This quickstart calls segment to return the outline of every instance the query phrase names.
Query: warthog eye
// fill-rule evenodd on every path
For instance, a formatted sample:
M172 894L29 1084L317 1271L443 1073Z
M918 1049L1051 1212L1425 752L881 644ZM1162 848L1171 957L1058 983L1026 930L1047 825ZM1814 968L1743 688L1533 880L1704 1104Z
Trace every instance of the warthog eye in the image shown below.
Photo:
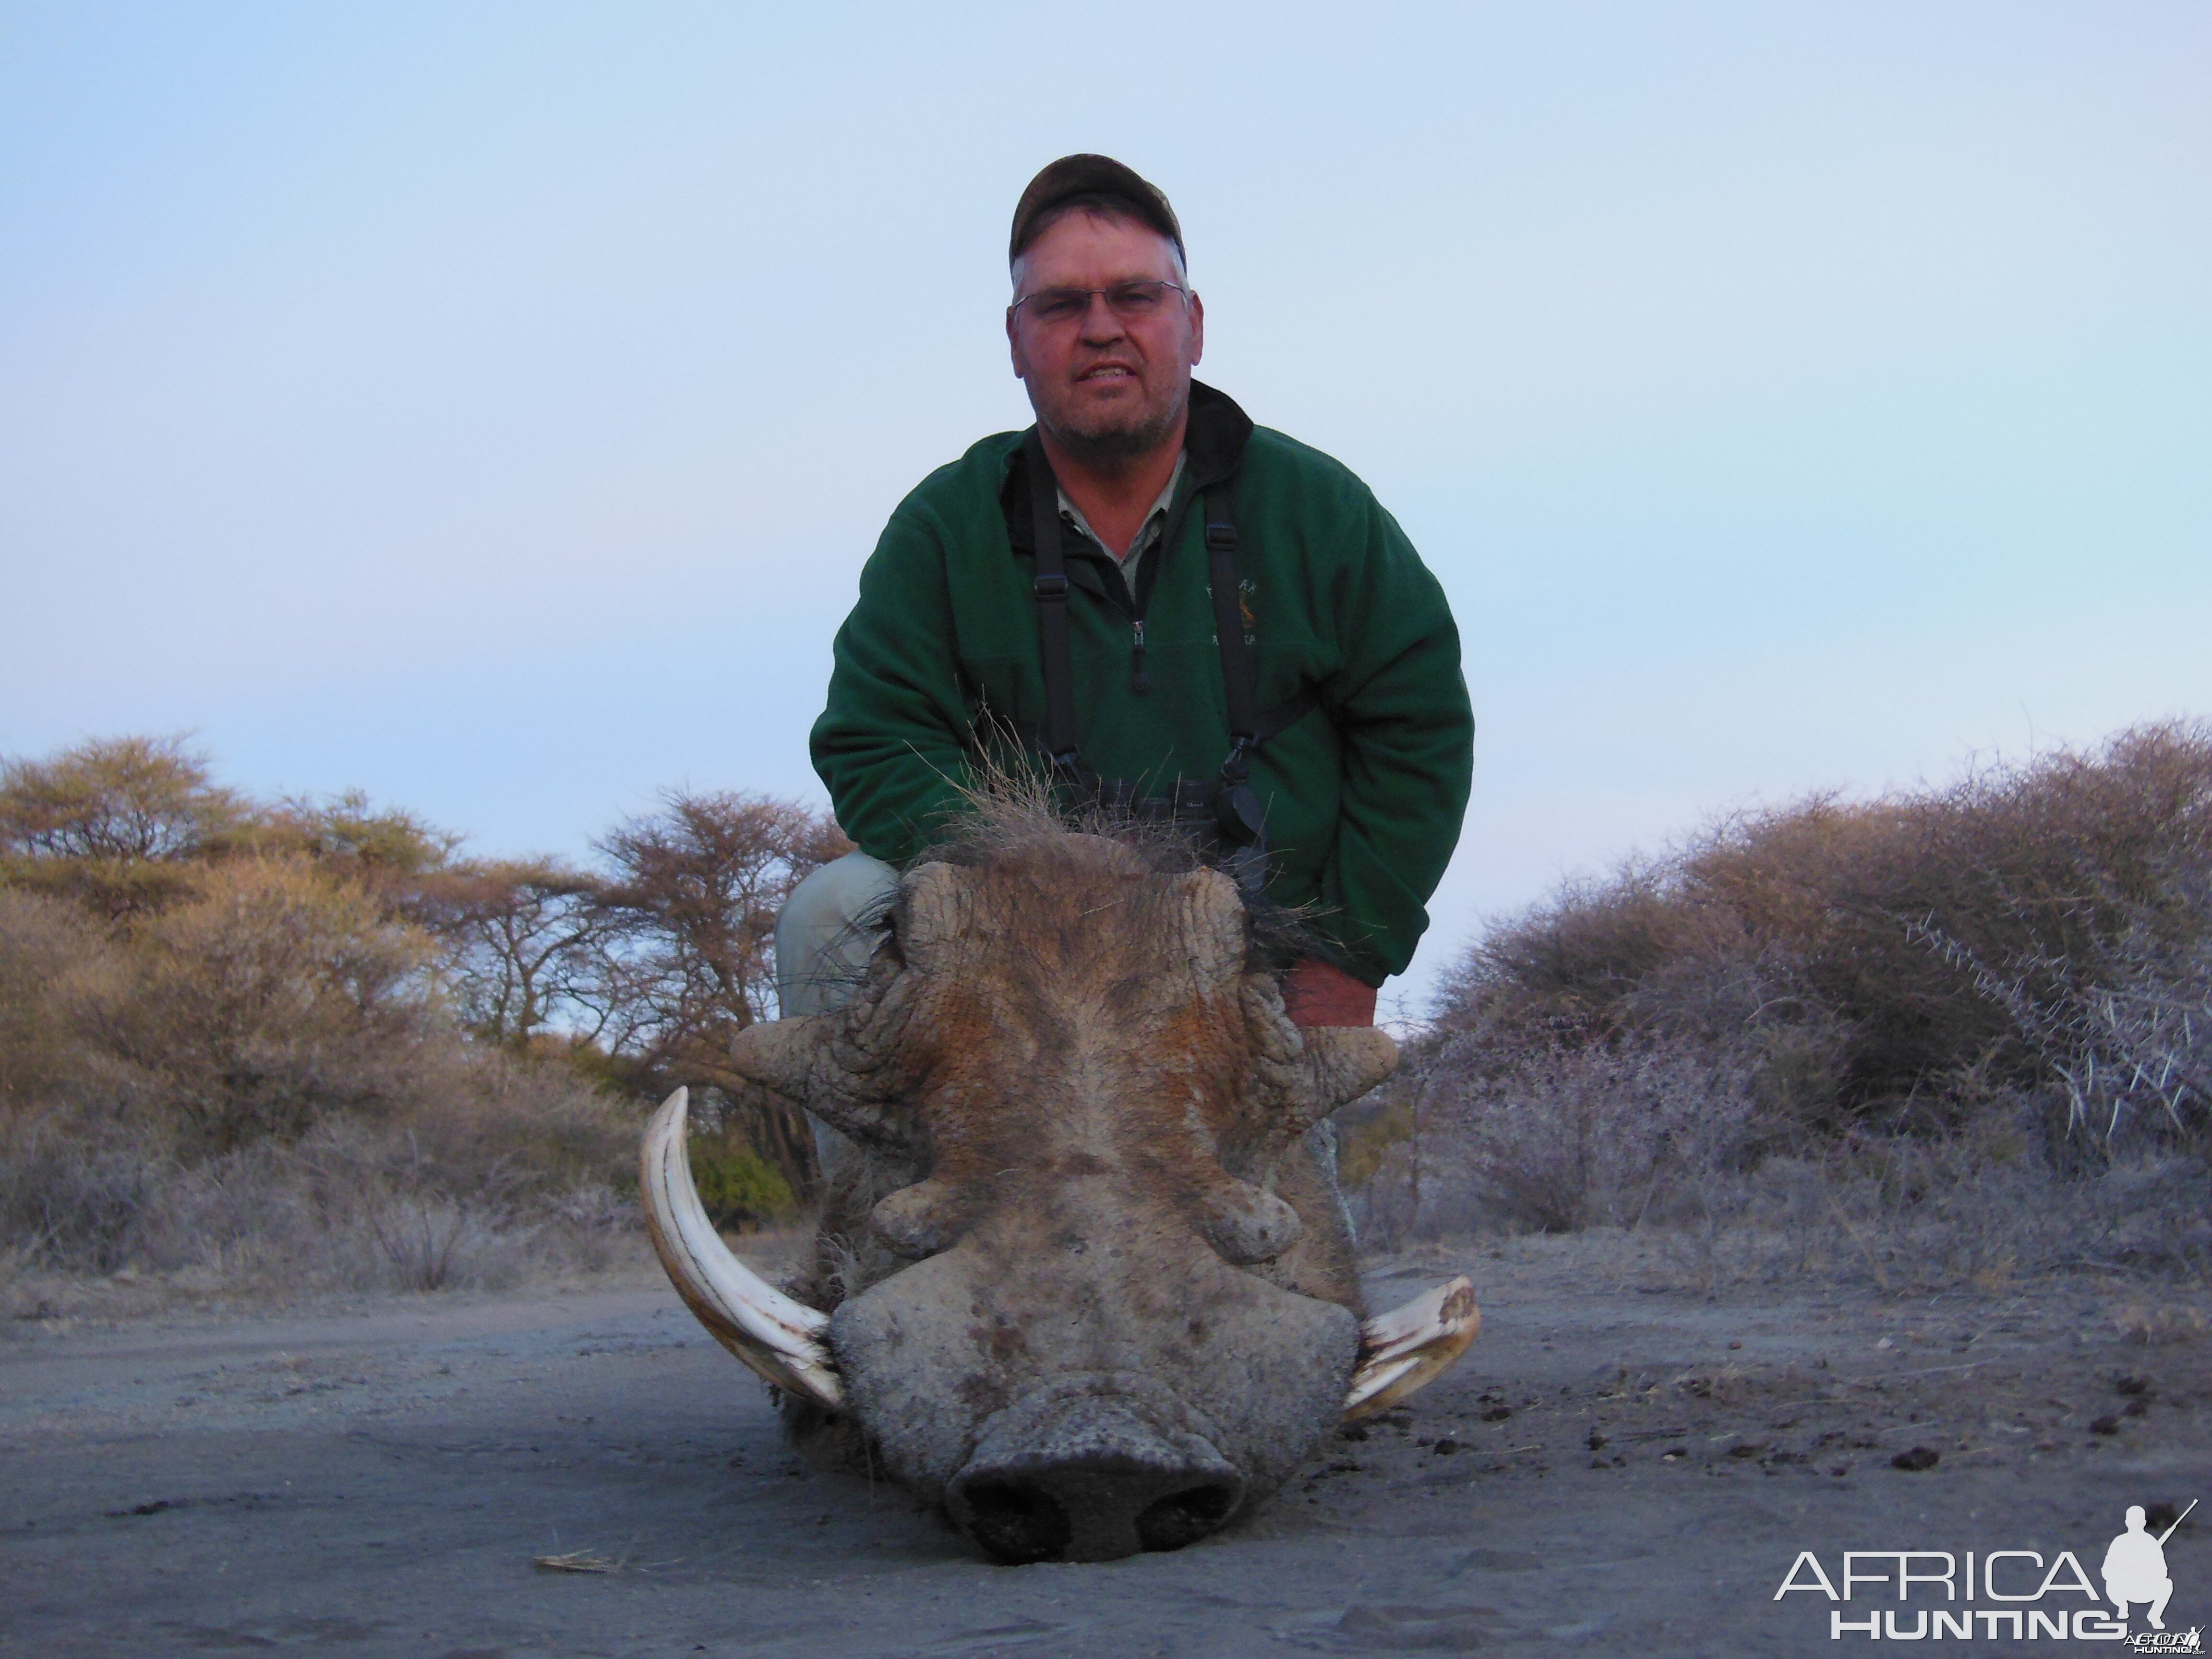
M1220 1482L1210 1482L1168 1495L1150 1504L1139 1516L1134 1525L1142 1546L1147 1551L1176 1550L1215 1531L1227 1518L1239 1495L1235 1486Z

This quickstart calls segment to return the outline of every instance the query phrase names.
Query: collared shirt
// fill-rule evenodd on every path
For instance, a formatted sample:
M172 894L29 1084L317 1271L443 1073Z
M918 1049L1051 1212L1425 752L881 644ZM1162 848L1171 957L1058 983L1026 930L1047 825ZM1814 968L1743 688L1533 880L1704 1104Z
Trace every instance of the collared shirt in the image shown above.
M1172 498L1185 469L1187 453L1179 452L1174 471L1125 555L1116 560L1125 580L1133 585L1139 559L1163 536ZM1111 550L1062 489L1057 491L1060 518L1111 556Z

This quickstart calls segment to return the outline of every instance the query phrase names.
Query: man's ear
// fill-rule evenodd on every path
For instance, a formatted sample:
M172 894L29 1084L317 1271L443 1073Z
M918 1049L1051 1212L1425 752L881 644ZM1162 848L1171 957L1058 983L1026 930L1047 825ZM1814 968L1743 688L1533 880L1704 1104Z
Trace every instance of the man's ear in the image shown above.
M1202 301L1196 293L1193 292L1189 296L1189 310L1192 321L1193 340L1190 360L1194 367L1202 359L1203 343L1204 313Z
M1027 369L1017 326L1017 314L1010 306L1006 316L1006 327L1013 372L1018 379L1027 380Z

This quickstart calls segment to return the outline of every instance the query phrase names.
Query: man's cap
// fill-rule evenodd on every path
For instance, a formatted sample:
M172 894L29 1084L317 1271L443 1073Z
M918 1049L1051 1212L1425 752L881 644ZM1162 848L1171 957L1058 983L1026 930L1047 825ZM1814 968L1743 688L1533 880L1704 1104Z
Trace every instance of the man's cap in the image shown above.
M1062 206L1075 198L1090 198L1112 204L1173 242L1180 257L1187 258L1178 221L1164 194L1126 165L1102 155L1079 154L1062 157L1042 168L1023 192L1014 212L1010 245L1010 264L1022 254Z

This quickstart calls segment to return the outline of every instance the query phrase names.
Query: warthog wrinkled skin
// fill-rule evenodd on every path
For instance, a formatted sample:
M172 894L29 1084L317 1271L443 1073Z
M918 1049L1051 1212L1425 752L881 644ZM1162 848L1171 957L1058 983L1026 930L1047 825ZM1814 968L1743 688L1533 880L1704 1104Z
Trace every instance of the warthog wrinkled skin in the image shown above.
M1253 968L1247 915L1233 883L1206 868L1167 869L1128 842L1039 824L1000 834L975 861L923 864L904 878L889 937L849 1004L837 1012L754 1028L734 1056L739 1070L804 1103L851 1139L852 1155L832 1159L818 1266L799 1297L832 1313L826 1335L846 1392L842 1419L795 1403L795 1428L865 1435L870 1455L1002 1560L1099 1559L1188 1543L1231 1520L1277 1487L1339 1419L1359 1345L1360 1301L1348 1227L1314 1125L1389 1073L1396 1054L1388 1036L1365 1029L1302 1033L1285 1018L1274 980Z

